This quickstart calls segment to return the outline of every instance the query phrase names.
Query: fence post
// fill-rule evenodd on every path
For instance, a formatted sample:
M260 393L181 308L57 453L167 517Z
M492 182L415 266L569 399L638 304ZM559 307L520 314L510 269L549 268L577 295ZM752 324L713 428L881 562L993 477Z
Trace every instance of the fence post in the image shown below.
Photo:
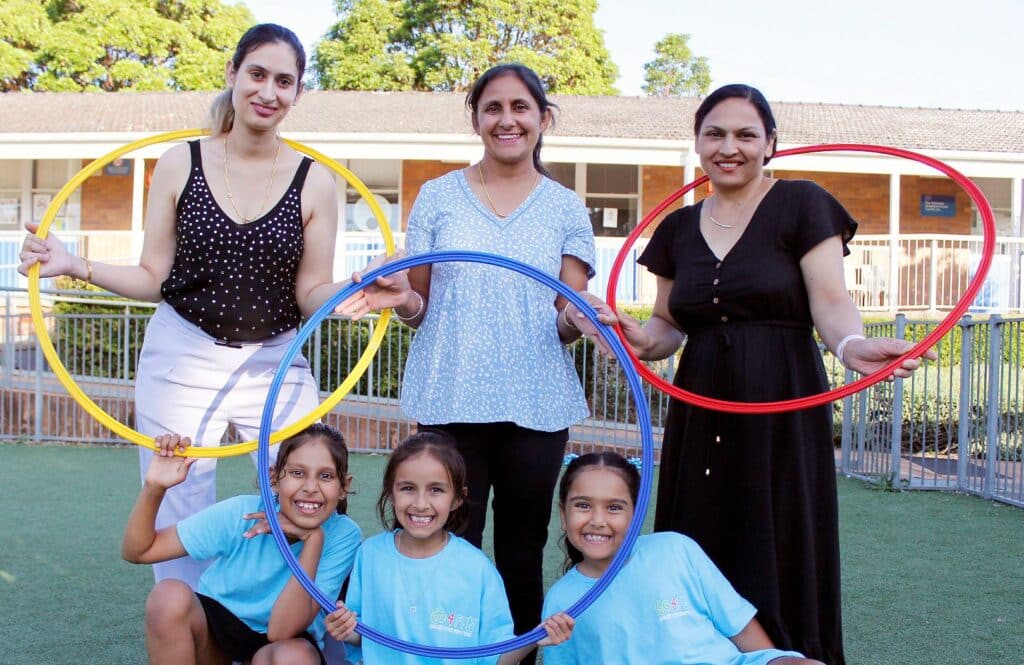
M34 407L34 441L41 444L42 438L43 392L42 378L44 358L41 345L37 343L34 346L35 386Z
M841 442L841 453L840 470L845 476L850 476L850 464L853 415L852 413L854 400L854 395L848 395L843 399L842 406L843 410L842 417ZM848 384L854 380L853 371L847 368L844 372L844 381Z
M901 455L903 412L903 379L894 378L893 401L890 470L890 476L893 487L899 487L901 479ZM896 315L894 336L898 339L904 339L906 324L906 317L901 313Z
M13 377L16 360L16 349L17 341L15 335L14 315L12 310L11 293L5 291L4 328L4 375L5 379L4 384L9 386L13 386Z
M931 240L929 268L929 311L936 312L937 305L937 239L933 238Z
M130 367L129 363L131 358L130 351L131 334L130 329L131 324L130 311L130 307L126 304L123 311L123 326L124 326L122 338L123 342L122 347L122 361L123 365L122 374L122 379L127 383L130 378Z
M321 364L322 332L323 324L321 323L315 330L313 334L313 345L311 363L312 374L314 377L318 393L320 392L321 380ZM331 319L329 318L324 320L330 322Z
M985 485L982 496L987 499L993 498L998 460L1001 383L1000 379L1002 360L1002 337L1003 323L1001 318L997 313L990 318L988 390L987 419L986 428L987 450Z
M960 392L958 402L958 432L957 436L958 450L957 477L957 491L965 491L969 489L969 463L971 455L970 447L971 397L971 382L973 351L973 336L974 324L970 315L964 315L959 324L961 331L960 369Z

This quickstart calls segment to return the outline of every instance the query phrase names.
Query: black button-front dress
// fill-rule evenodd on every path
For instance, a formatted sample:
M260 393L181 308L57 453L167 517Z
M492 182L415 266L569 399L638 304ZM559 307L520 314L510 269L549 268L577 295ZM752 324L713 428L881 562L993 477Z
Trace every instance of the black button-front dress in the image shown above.
M781 414L738 415L707 410L672 400L668 413L662 451L655 529L677 531L695 538L742 595L758 608L758 619L778 648L796 650L832 665L843 665L836 491L830 405ZM812 333L812 320L799 262L808 251L829 237L840 235L845 245L855 232L857 223L829 193L810 181L778 181L767 192L738 241L725 257L715 257L699 228L700 204L677 210L661 223L639 261L656 275L673 280L668 309L688 337L674 384L703 395L740 402L774 401L816 394L828 388L822 360Z

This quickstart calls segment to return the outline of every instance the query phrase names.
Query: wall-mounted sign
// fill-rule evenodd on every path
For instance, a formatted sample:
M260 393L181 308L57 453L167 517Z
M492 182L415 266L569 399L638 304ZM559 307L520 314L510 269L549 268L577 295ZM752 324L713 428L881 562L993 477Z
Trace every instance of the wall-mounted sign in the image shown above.
M103 174L106 176L124 176L131 175L132 171L132 161L128 159L120 158L108 164L103 167Z
M920 198L920 212L921 216L954 217L956 213L956 205L955 196L951 195L934 195L922 194Z

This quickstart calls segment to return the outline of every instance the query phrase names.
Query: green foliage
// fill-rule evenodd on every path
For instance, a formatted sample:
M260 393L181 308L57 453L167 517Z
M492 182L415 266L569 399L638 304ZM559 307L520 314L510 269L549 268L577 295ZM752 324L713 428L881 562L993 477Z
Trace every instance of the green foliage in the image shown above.
M465 91L488 67L501 62L520 62L538 72L550 92L565 94L613 94L617 70L604 44L603 36L593 23L596 0L537 0L527 3L504 0L337 0L336 5L340 20L314 50L313 67L324 89Z
M670 33L656 43L654 49L657 57L644 65L645 74L644 93L653 96L699 96L707 94L711 83L710 63L707 57L694 55L688 44L691 35L683 33Z
M219 0L7 0L0 4L0 91L137 91L215 89L223 85L224 67L241 35L254 21L245 5L231 5Z

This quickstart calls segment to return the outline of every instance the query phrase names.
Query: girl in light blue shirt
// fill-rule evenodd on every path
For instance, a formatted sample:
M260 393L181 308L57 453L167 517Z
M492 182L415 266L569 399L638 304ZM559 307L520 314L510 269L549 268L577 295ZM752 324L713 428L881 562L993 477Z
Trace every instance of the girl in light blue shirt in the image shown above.
M574 665L596 663L643 663L647 665L822 665L795 652L776 650L755 618L756 609L738 594L695 542L673 531L639 537L628 561L602 595L577 619L571 640L544 649L544 665ZM558 487L561 520L568 557L566 574L546 593L544 614L568 608L596 583L618 553L632 519L640 483L638 470L616 453L589 453L571 461Z
M367 540L358 552L344 603L326 619L327 629L336 640L349 642L348 660L368 665L513 664L534 650L532 645L503 655L471 659L434 659L403 653L353 633L357 618L376 629L399 639L429 646L468 648L512 639L514 626L500 576L484 553L456 535L467 520L464 462L448 436L434 432L420 432L408 438L390 455L377 508L386 531ZM561 614L544 623L550 637L541 644L565 640L571 631L572 618Z

